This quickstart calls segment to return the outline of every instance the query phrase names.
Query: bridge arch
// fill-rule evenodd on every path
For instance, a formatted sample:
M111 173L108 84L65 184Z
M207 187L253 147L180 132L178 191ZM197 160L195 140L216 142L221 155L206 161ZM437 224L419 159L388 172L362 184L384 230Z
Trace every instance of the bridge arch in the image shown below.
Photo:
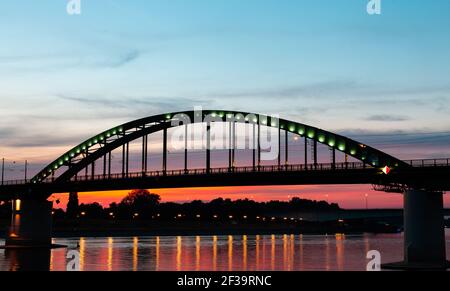
M132 121L110 129L92 137L68 151L47 166L32 178L31 182L35 184L40 183L53 176L55 172L64 167L68 169L55 178L56 182L68 181L92 163L116 149L130 142L156 132L183 125L186 118L192 123L204 123L207 118L215 122L230 122L252 124L283 130L288 133L295 134L308 139L327 146L363 162L372 167L383 167L387 166L393 169L411 166L388 154L362 143L332 132L301 123L271 116L239 111L219 110L204 110L202 111L186 111L161 114Z

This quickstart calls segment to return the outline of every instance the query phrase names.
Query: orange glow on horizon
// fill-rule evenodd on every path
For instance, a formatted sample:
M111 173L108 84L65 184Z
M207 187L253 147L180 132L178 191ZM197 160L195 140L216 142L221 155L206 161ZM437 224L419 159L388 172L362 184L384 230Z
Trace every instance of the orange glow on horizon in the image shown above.
M329 201L329 203L338 203L342 208L351 209L366 209L366 194L370 194L368 202L370 208L401 208L403 196L399 194L386 193L373 191L369 185L314 185L312 186L262 186L240 187L221 187L199 188L159 189L151 189L150 192L160 195L162 202L189 202L193 200L200 200L207 202L220 197L226 199L228 198L234 200L246 198L260 202L273 200L288 201L295 197L306 199L322 201ZM110 203L114 202L119 203L130 191L126 190L124 191L90 192L79 193L79 199L80 203L91 203L98 202L104 207L108 207ZM55 201L60 200L59 204L54 203L54 207L65 209L68 199L68 195L64 193L62 194L54 194L48 199ZM450 199L446 198L446 205L449 205Z
M313 185L311 186L261 186L237 187L184 188L172 189L151 189L150 192L161 196L161 202L189 202L193 200L200 200L207 202L220 197L226 199L228 198L234 200L247 198L255 201L262 202L273 200L288 201L295 197L306 199L322 201L327 201L330 203L338 203L341 208L350 209L366 209L366 198L370 209L379 208L401 208L403 205L403 196L400 194L386 193L373 191L370 185ZM120 191L94 192L89 192L79 193L79 199L80 203L91 203L98 202L104 207L108 207L110 203L114 202L119 203L131 190ZM54 203L55 208L65 209L68 201L68 195L64 193L62 194L54 194L48 199L55 201L60 200L59 204ZM444 196L446 207L450 207L450 197Z

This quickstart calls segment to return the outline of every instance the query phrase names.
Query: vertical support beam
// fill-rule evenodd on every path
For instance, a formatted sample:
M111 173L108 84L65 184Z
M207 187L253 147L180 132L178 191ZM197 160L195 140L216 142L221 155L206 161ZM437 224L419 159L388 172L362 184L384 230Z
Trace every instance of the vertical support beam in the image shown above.
M335 147L333 147L331 148L332 154L332 169L335 169L336 167L336 151Z
M260 170L261 166L261 126L260 119L258 119L258 132L257 143L257 147L258 165L258 170Z
M307 171L308 167L308 139L306 135L304 138L304 160L305 168Z
M126 175L128 178L129 170L129 143L127 143L126 146Z
M111 159L112 155L110 151L108 154L108 178L111 178Z
M236 150L236 122L233 122L232 137L232 144L233 142L232 149L232 168L234 169L235 165L236 166L235 162Z
M148 171L148 135L146 135L145 138L145 155L144 172L147 173Z
M164 128L163 133L163 175L165 176L167 173L167 128Z
M285 166L288 166L289 162L289 132L287 131L285 131Z
M6 159L2 158L2 165L1 180L1 185L5 184L4 183L4 172L5 160Z
M142 143L141 160L141 169L142 173L143 173L147 172L145 170L145 159L146 153L145 155L146 144L146 140L145 142L146 136L143 136L142 139Z
M253 171L256 171L256 150L257 146L256 137L256 124L253 124L253 140L252 138L253 144L253 151L252 149L253 157L253 161L252 163L253 167Z
M106 178L107 166L107 157L106 153L103 157L103 179Z
M207 133L206 150L206 171L209 175L210 172L211 166L211 126L210 122L208 122L206 128Z
M184 169L185 173L188 173L188 124L186 124L185 127L185 141L184 158Z
M86 179L88 178L89 174L89 166L88 164L85 168L85 175ZM88 155L88 151L86 148L85 157L89 156ZM54 176L54 170L52 173L52 180Z
M280 170L281 166L281 130L280 123L278 123L278 167Z
M96 161L92 162L91 167L91 178L93 181L95 174L95 162Z
M233 164L232 163L232 145L233 147L232 139L233 135L232 130L232 123L230 120L229 125L229 131L228 138L229 146L229 150L228 154L229 156L228 160L229 162L228 169L229 167L229 172L231 172Z
M313 152L314 164L314 168L317 169L318 163L317 146L317 140L314 139L313 144Z
M125 162L126 164L125 157L125 143L122 147L122 177L125 177Z

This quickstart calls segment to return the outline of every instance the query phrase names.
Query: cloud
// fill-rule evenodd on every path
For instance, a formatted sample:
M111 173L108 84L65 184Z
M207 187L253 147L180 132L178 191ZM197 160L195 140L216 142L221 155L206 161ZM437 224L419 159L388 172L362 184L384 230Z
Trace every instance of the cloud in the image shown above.
M155 112L165 113L166 112L172 112L192 108L197 105L208 106L212 106L215 102L212 100L189 98L165 97L161 96L159 97L155 96L137 97L117 97L113 98L93 97L82 97L60 94L56 96L63 100L79 103L91 106L92 105L98 105L113 108L125 108L133 110L152 112L152 115L156 114Z
M356 89L358 86L356 82L344 80L335 80L333 81L327 81L294 86L287 86L275 88L257 89L251 90L253 89L224 93L213 93L212 96L217 96L223 98L255 98L268 97L288 99L302 97L311 97L327 95L328 93L337 92L342 92L346 90Z
M338 133L342 135L372 146L378 149L386 151L400 158L408 159L435 158L445 158L450 157L450 150L448 146L450 143L450 132L437 132L413 131L381 131L377 132L362 130L345 130Z
M73 133L68 135L64 135L49 131L49 129L42 126L32 127L31 125L37 123L33 122L34 118L27 118L27 122L30 126L24 129L21 123L14 126L4 127L0 127L0 147L22 148L41 147L47 147L64 146L70 144L75 144L80 142L88 137L81 134Z
M105 65L114 68L116 68L121 67L127 64L131 63L136 60L141 56L141 52L140 52L137 50L132 50L130 51L129 51L112 59L109 63L105 63L107 64Z
M363 83L349 79L342 79L340 80L327 80L320 82L302 84L289 86L290 85L269 88L255 89L244 89L226 92L213 92L209 95L221 98L249 98L254 99L269 98L273 98L289 100L299 100L299 98L310 99L314 99L314 101L322 101L326 102L330 100L354 104L359 103L364 99L364 102L376 105L394 104L423 105L429 105L436 104L441 107L447 104L450 97L450 85L430 86L404 87L400 86L394 87L390 87L383 84Z
M64 70L76 68L81 68L85 67L90 68L120 68L137 60L142 56L142 52L136 49L129 49L129 50L113 53L109 52L107 54L95 51L93 52L88 52L82 55L72 55L64 53L55 53L51 55L12 55L0 56L0 63L9 68L9 72L12 68L16 70L37 71L42 72L43 70L47 71Z
M4 145L2 146L18 148L49 147L55 147L62 146L79 144L87 138L85 135L71 135L64 137L52 135L46 135L39 135L25 136L21 135L15 136L11 136L11 139L2 144Z
M378 115L372 115L368 117L365 118L365 120L370 121L392 122L397 122L410 120L410 118L405 116L397 115L382 114Z
M1 140L6 139L4 138L8 138L15 133L14 129L7 127L4 128L0 128L0 134Z
M60 114L55 118L64 122L68 122L72 120L102 120L104 125L111 126L115 126L121 123L159 114L189 110L193 110L195 106L203 106L203 108L214 108L219 107L215 100L200 99L194 98L145 96L141 97L124 97L120 96L108 97L93 97L66 95L60 94L56 96L55 103L58 103L65 107L76 108L76 110L71 110L71 114Z

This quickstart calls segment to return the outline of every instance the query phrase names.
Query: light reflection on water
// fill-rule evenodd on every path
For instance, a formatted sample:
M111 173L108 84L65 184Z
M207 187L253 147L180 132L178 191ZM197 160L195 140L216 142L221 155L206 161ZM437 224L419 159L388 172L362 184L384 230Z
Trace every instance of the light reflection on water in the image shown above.
M55 249L51 251L20 252L0 250L0 270L16 270L33 268L60 271L66 269L66 255L68 250L75 248L78 243L80 271L158 271L162 270L193 271L223 271L284 270L288 271L309 270L365 270L367 262L366 255L369 250L380 250L383 262L401 261L403 255L402 234L391 234L350 236L342 234L324 236L298 235L251 235L217 236L191 236L187 237L175 236L84 238L58 238L53 240L54 243L68 245L70 249ZM447 233L447 249L450 250L450 233Z

